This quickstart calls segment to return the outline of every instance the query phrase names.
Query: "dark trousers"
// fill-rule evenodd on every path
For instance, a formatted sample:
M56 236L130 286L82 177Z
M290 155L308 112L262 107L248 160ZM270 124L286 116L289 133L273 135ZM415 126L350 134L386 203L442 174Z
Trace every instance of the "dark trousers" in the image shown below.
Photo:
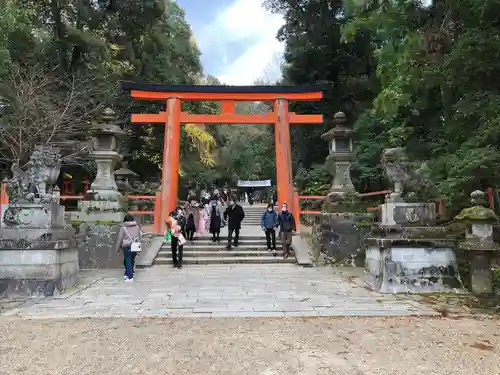
M182 264L183 252L183 245L179 245L177 237L173 236L172 235L171 244L172 260L174 265Z
M212 233L212 240L213 242L220 241L220 232L214 232L216 233Z
M187 230L187 238L185 239L189 240L193 240L195 232L195 230Z
M135 260L137 253L135 252L131 252L131 246L124 246L123 248L124 262L124 274L127 278L132 279L133 277L134 272Z
M267 246L267 248L270 249L276 250L276 233L274 228L272 229L267 229L267 227L265 231Z
M282 241L283 250L284 254L288 255L290 251L290 247L292 243L293 234L290 230L290 232L280 232L281 241Z
M233 241L233 232L234 234L234 246L238 246L240 229L228 229L228 247L231 247L231 245Z

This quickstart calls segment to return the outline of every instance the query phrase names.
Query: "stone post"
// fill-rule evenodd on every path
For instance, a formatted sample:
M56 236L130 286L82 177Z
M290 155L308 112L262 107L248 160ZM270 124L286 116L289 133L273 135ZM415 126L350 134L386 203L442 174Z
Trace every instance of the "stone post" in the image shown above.
M42 152L35 151L31 156L28 171L22 171L16 163L12 168L13 176L8 182L9 204L3 215L3 225L0 231L0 296L56 296L61 290L74 286L79 269L78 262L78 253L74 241L74 230L64 221L64 207L59 204L59 190L51 183L57 179L59 173L60 157L58 151L49 147L44 147Z
M477 190L471 193L471 202L473 206L462 210L453 220L464 222L467 224L465 240L461 241L459 245L460 249L466 253L470 262L471 289L474 294L491 294L493 291L493 285L491 265L492 258L496 251L500 250L499 245L493 241L493 224L498 222L498 218L494 211L484 206L485 202L485 194L481 191Z
M353 140L353 130L346 126L346 115L342 112L337 112L334 117L334 122L335 126L327 132L322 135L322 139L323 139L329 142L329 156L327 157L327 161L333 161L335 165L335 174L331 189L329 196L343 196L347 193L354 193L355 189L351 180L350 170L354 155Z

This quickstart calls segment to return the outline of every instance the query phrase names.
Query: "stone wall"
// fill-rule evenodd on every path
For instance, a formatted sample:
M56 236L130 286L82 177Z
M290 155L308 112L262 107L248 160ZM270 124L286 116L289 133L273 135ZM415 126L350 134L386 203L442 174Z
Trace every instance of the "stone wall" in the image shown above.
M123 258L121 254L117 255L115 249L116 242L121 223L85 223L72 222L75 233L75 237L78 250L79 265L81 269L110 268L123 268Z
M364 236L370 232L372 220L371 216L358 213L348 213L325 213L316 216L313 224L312 237L314 257L318 264L330 264L341 265L364 266L364 255L363 242Z

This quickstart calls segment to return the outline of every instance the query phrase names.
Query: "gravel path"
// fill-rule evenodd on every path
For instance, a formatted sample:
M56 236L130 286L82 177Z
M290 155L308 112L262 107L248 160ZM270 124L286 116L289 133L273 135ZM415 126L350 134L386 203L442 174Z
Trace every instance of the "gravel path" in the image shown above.
M408 318L341 318L165 319L122 319L25 320L0 316L0 374L56 375L61 374L95 375L112 374L183 374L230 375L350 374L361 375L444 374L491 375L500 373L500 345L499 320Z

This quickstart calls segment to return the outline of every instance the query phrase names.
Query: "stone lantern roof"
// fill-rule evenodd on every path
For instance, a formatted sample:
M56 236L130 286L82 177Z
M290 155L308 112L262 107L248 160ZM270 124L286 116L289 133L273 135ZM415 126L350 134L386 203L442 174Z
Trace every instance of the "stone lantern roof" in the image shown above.
M122 161L122 167L118 169L114 172L116 178L124 179L127 178L134 178L139 176L138 174L128 168L128 162L126 161Z
M346 116L344 112L337 112L334 116L334 122L335 126L331 129L325 133L321 135L321 138L327 141L331 141L335 138L343 137L348 138L352 138L354 131L350 128L345 125L347 121Z
M126 136L126 132L123 131L117 123L117 117L115 112L110 108L105 108L100 117L101 122L93 125L90 130L93 136L110 135L114 136L118 138L122 138Z

